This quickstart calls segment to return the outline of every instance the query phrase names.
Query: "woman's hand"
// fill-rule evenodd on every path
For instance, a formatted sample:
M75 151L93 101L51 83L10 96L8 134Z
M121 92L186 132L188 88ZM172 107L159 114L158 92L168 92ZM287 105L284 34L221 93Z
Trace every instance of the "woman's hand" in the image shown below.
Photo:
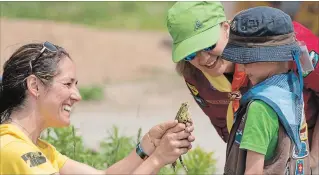
M193 132L194 128L195 127L191 124L193 123L187 123L185 129L185 124L177 124L179 123L175 120L170 120L172 121L168 121L155 126L150 129L149 132L144 135L141 142L141 146L145 153L150 156L154 151L156 147L160 145L160 142L165 133L167 133L168 130L173 129L171 132L178 132L184 130L189 133ZM190 135L188 139L190 141L194 141L194 137Z
M192 125L188 124L187 125L179 123L175 127L168 130L164 135L158 144L153 154L152 153L152 157L156 157L157 160L163 165L169 164L175 162L178 158L180 156L183 154L187 153L190 148L191 150L191 144L195 139L195 137L191 135L190 131L186 131L186 127L189 127L191 131L192 130L194 129Z

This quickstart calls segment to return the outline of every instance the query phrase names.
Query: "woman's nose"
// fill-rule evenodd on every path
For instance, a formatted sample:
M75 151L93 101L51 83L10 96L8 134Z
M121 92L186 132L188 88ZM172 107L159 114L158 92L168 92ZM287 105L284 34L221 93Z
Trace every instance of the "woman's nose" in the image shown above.
M75 88L75 89L71 96L71 99L77 102L81 100L82 100L82 98L78 89L79 88Z

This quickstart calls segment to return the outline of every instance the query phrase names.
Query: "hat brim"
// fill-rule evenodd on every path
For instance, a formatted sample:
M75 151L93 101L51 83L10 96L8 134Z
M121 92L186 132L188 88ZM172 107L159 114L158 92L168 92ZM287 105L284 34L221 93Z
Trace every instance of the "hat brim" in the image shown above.
M173 62L177 63L183 59L190 54L198 51L216 44L220 36L220 32L221 28L220 25L215 25L215 26L198 34L191 37L179 43L175 44L173 44L173 49L172 56Z
M273 62L292 61L293 59L292 52L293 50L300 51L300 46L296 43L278 46L260 47L245 47L232 44L228 43L223 51L222 55L223 59L224 59L231 62L241 64L247 64L257 62Z

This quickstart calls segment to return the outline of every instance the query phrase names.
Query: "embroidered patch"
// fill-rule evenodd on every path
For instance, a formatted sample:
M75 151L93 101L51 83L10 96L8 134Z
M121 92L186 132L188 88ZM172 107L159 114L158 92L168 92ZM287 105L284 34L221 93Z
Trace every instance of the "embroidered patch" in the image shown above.
M318 63L319 57L318 53L314 52L316 51L311 51L309 54L309 55L312 59L312 63L314 68L316 68L316 67ZM305 77L309 75L312 71L307 71L309 72L305 72L303 73L303 77Z
M302 129L300 131L300 137L301 141L305 141L308 140L308 128L306 122L302 127Z
M43 156L41 152L31 152L27 153L21 156L22 159L31 167L37 166L46 162L46 158Z
M296 162L296 164L295 175L304 175L304 160L302 159L298 159Z
M206 100L208 103L213 104L217 104L228 105L230 102L230 100Z
M235 137L235 142L236 144L240 144L241 143L242 135L242 130L237 130Z
M319 54L314 51L311 51L310 54L311 57L313 57L313 61L312 61L314 68L317 66L319 58Z
M194 85L191 84L187 82L186 83L192 94L196 102L202 107L207 107L206 101L201 97L199 96L199 92Z
M206 105L204 98L203 100L200 96L194 96L194 99L198 102L200 106L205 107L207 107L207 103Z
M187 85L191 91L194 96L195 94L195 96L199 94L199 93L195 86L190 84L191 83L186 82Z
M301 150L299 151L297 150L295 146L294 145L293 151L293 155L291 156L295 159L300 159L305 157L308 156L309 152L307 148L307 146L306 142L302 141L301 144Z

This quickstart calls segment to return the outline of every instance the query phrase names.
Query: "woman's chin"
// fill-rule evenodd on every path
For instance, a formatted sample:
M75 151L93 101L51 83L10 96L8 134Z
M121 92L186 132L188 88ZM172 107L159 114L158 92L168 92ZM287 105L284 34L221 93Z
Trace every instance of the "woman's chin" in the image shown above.
M70 126L71 123L70 118L63 116L61 116L58 121L54 122L55 123L54 126L50 126L52 127L61 128Z

